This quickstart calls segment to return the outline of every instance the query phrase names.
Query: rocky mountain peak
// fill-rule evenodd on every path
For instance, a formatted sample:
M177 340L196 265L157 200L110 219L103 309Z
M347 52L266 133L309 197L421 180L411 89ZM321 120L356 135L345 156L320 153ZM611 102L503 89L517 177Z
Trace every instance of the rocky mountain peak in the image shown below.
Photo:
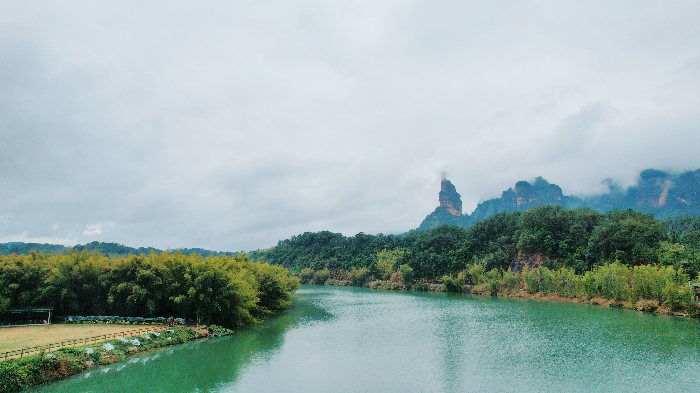
M515 188L517 199L518 210L526 210L533 207L545 205L562 205L563 199L563 193L560 187L554 184L551 184L541 177L537 177L532 184L525 181L520 181L516 183Z
M548 182L543 177L538 177L531 181L519 181L514 186L503 192L500 197L482 201L471 214L462 212L461 196L443 172L441 188L439 195L440 205L424 219L418 229L428 229L444 224L449 224L468 227L479 221L501 212L516 211L524 211L540 206L561 206L567 209L586 207L597 211L604 212L614 209L632 209L646 214L651 213L657 218L662 219L678 215L700 216L700 169L677 175L654 169L648 169L640 173L637 184L624 189L612 179L607 179L602 182L606 190L600 194L580 196L565 196L559 186Z
M461 195L457 192L455 187L450 181L446 179L446 175L444 171L442 174L441 189L439 193L439 197L440 207L443 207L447 209L451 215L458 217L462 215L462 206Z

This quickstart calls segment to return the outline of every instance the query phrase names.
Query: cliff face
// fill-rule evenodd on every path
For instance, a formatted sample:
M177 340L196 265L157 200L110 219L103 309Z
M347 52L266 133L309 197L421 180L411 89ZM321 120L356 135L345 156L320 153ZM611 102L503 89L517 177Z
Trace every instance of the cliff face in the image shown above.
M461 195L457 192L455 187L450 181L443 178L441 184L441 190L439 193L439 206L446 208L451 215L458 217L462 215L462 208Z
M526 181L516 182L515 189L511 188L503 192L500 198L488 200L480 203L471 215L473 222L479 221L499 212L519 210L517 211L524 211L538 206L551 205L564 205L565 201L561 188L555 184L551 184L541 177L537 177L532 184Z
M582 201L584 205L600 211L606 211L614 209L633 209L645 213L652 213L658 218L665 218L681 214L686 214L694 216L700 216L700 170L691 171L676 175L653 169L648 169L641 173L638 183L624 191L611 180L607 179L603 183L608 188L608 192L598 195L584 197Z
M563 201L563 194L561 188L554 184L549 183L541 177L537 177L532 185L525 181L516 182L515 189L517 197L516 205L518 210L527 210L534 207L546 205L562 205Z
M441 184L441 189L439 193L439 206L430 214L425 218L419 227L418 230L429 229L444 224L456 225L465 227L470 225L469 215L462 215L462 204L461 197L452 183L446 179L444 172Z
M640 180L637 191L638 191L637 199L634 203L638 209L657 209L663 207L667 204L667 198L672 183L671 176L665 172L653 170L646 170L640 174Z
M439 206L425 218L418 229L428 229L444 224L451 224L466 227L497 213L517 210L524 211L539 206L556 205L568 208L587 207L597 211L603 212L615 209L631 209L645 213L652 213L658 220L681 214L700 216L700 169L676 175L653 169L649 169L642 172L636 185L625 190L612 180L607 178L602 183L608 190L601 194L581 197L573 196L564 196L561 188L538 176L533 182L521 181L516 183L514 188L510 188L502 193L500 197L481 202L471 215L462 213L462 204L460 195L450 181L443 178L439 195Z

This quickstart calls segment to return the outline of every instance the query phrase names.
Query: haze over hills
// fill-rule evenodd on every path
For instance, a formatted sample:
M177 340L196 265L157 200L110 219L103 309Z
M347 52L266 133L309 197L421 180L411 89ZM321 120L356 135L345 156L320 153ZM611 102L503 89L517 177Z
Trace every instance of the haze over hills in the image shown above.
M443 224L450 224L467 228L482 220L500 212L523 211L544 205L561 206L567 209L586 207L601 212L617 209L631 209L647 214L652 213L658 220L679 215L700 216L700 169L676 175L655 169L648 169L640 173L637 184L626 189L610 178L600 182L605 191L594 195L580 196L564 195L562 190L558 185L550 183L540 176L531 181L519 181L514 186L503 192L500 197L481 202L471 214L463 213L461 196L443 172L439 197L439 206L423 220L417 230L431 229ZM121 256L156 253L161 253L161 250L150 247L133 248L120 244L93 241L84 245L77 245L71 248L61 245L17 242L0 243L0 255L19 254L27 254L31 251L59 254L69 250L95 252L113 256ZM205 256L231 255L238 253L215 251L198 248L175 249L185 255L195 253Z
M65 253L71 250L79 252L85 251L90 252L96 252L113 257L144 254L148 255L153 252L159 254L165 251L151 247L143 247L135 248L116 243L100 242L95 241L82 245L77 245L70 247L53 244L14 242L4 243L0 243L0 255L8 255L12 254L25 255L33 251L40 253L50 253L56 255ZM184 255L187 255L195 253L204 257L225 255L230 256L238 253L230 252L215 251L199 248L179 248L168 252L179 252Z
M690 171L677 175L654 169L647 169L641 173L638 183L631 187L624 189L612 179L607 179L601 182L606 191L599 194L584 196L565 196L558 185L550 183L541 177L537 177L533 182L519 181L514 187L504 191L500 197L481 202L471 214L461 212L462 203L460 195L452 183L443 175L439 197L440 205L424 219L417 229L421 230L433 228L443 224L449 224L468 227L479 221L501 212L528 210L538 206L548 205L561 206L567 209L587 207L600 212L604 212L616 209L632 209L646 214L651 213L659 220L678 215L700 216L700 170Z

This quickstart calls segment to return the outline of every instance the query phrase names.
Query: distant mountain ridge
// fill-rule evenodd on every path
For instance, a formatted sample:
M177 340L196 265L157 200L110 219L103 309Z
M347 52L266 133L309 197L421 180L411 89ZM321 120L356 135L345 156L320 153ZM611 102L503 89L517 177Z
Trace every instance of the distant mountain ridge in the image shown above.
M150 247L145 247L135 248L116 243L109 243L93 241L84 245L78 245L71 247L61 245L17 242L0 243L0 255L8 255L13 254L22 255L26 255L33 251L40 253L50 253L55 255L68 253L70 251L79 251L98 252L110 256L127 256L131 254L136 255L144 254L148 255L152 252L159 254L164 251ZM180 252L184 255L195 253L204 257L225 255L230 256L236 254L235 252L227 252L213 251L199 248L168 250L171 252Z
M664 219L675 216L684 215L700 217L700 169L677 175L654 169L648 169L640 173L638 184L625 189L611 179L605 179L601 183L607 191L599 194L582 197L564 195L562 189L539 176L533 182L521 181L502 193L500 197L481 202L471 214L463 214L461 196L443 172L439 197L439 206L423 220L417 230L431 229L444 224L451 224L467 228L480 221L500 212L523 211L546 205L561 206L567 209L586 207L602 212L618 209L624 210L631 209L647 214L651 213L658 219ZM150 247L133 248L116 243L93 242L68 248L62 245L16 242L0 243L0 255L19 254L28 254L32 251L41 253L64 254L71 250L78 251L98 252L110 256L123 256L155 253L159 254L164 251ZM213 251L199 248L185 249L169 250L174 253L178 251L185 255L195 253L204 256L234 255L240 252L229 252Z
M449 224L468 227L479 221L501 212L516 211L525 211L539 206L548 205L561 206L568 209L582 207L587 207L600 212L604 212L616 209L631 209L647 214L652 213L658 220L678 215L700 216L700 169L676 175L654 169L648 169L640 173L639 182L634 186L624 189L610 178L600 183L607 189L604 193L582 197L564 195L562 190L558 185L550 183L538 176L533 182L521 181L502 193L500 198L493 198L480 203L471 214L462 214L461 209L461 199L455 188L443 173L439 197L440 205L424 219L417 229L421 230L433 228L443 224ZM459 206L458 215L454 208L450 210L449 206ZM446 189L454 192L445 193Z

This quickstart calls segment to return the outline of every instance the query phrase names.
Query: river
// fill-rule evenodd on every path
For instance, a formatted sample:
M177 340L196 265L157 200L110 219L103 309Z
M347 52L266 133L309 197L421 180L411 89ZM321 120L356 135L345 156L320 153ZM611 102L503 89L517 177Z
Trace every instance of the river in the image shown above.
M621 309L607 309L586 305L439 293L394 292L360 288L304 286L290 309L263 324L242 330L229 337L206 339L149 353L120 364L96 368L66 380L38 387L33 392L493 392L577 392L594 391L617 392L700 392L700 324L696 320L656 315Z

